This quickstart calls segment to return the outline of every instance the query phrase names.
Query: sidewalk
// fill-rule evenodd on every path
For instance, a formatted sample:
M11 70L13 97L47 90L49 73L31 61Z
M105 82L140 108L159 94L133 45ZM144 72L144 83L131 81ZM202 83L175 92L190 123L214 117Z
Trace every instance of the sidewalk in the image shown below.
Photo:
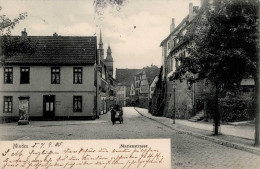
M34 127L32 128L38 127L42 127L57 126L61 126L76 125L89 124L100 123L104 123L107 121L103 120L95 119L97 120L71 120L65 121L67 120L57 121L29 121L31 122L27 125L18 125L18 123L16 122L8 123L4 123L0 125L0 132L2 128L29 128Z
M185 120L181 120L177 119L173 125L173 120L165 117L159 117L153 116L149 113L147 109L139 108L135 108L136 111L143 116L144 116L174 130L190 135L211 141L223 145L233 148L238 149L260 155L260 149L259 147L255 147L253 146L254 142L254 126L250 125L221 125L220 128L220 135L215 136L214 134L213 136L213 124L208 122L192 122Z

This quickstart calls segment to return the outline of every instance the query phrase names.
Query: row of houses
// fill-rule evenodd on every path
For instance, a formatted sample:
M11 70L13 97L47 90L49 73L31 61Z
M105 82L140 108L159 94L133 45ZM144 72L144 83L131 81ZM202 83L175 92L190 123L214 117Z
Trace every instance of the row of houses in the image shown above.
M122 106L135 106L139 107L148 108L149 106L149 101L151 100L155 87L155 85L158 79L158 75L160 70L157 66L153 65L149 66L151 67L145 67L142 69L116 69L117 90L117 102Z
M184 81L174 80L173 79L176 68L181 64L175 59L181 56L189 57L188 48L192 43L193 36L197 29L200 22L204 21L206 17L204 12L207 10L214 10L213 0L201 0L201 7L195 6L191 3L189 3L189 12L185 18L181 21L179 25L175 27L175 21L172 17L172 22L170 26L170 32L168 36L162 41L160 45L162 48L162 88L157 90L162 95L158 94L154 97L162 96L162 99L155 98L153 99L159 101L153 105L154 109L150 112L156 115L161 115L169 117L173 117L173 115L178 118L184 118L188 119L195 115L201 111L205 111L200 115L204 116L206 110L207 104L206 102L202 103L200 101L200 97L207 92L208 88L205 81L193 83L186 79L193 79L196 75L188 73L185 75L186 77ZM254 80L249 78L247 79L243 79L241 83L244 92L248 93L253 91L254 85ZM159 112L154 112L158 110Z
M60 36L55 33L53 36L28 36L25 29L20 36L9 36L1 38L1 49L0 53L1 57L0 76L1 80L0 89L0 107L2 107L0 115L1 121L6 121L35 119L39 120L68 119L93 119L97 118L104 112L108 110L113 101L116 92L115 83L113 76L113 60L110 46L108 47L106 60L104 59L103 44L102 39L100 34L99 50L97 47L97 38L94 36ZM27 46L23 46L25 41L30 42ZM26 48L34 48L29 52ZM23 49L17 51L17 47ZM9 52L13 52L11 56ZM8 46L7 44L13 44Z

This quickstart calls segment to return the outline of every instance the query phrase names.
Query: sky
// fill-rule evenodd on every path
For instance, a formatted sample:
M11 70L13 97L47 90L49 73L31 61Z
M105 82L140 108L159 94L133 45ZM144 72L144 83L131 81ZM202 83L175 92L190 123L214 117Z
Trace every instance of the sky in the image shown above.
M175 27L179 24L184 17L187 16L189 9L189 3L193 3L194 6L200 6L200 0L125 0L121 6L115 6L108 5L103 8L99 8L98 13L94 5L94 0L39 0L35 1L31 0L0 0L0 4L2 8L0 15L4 14L10 18L16 18L20 13L27 12L28 15L25 20L20 21L12 31L12 35L21 35L21 31L25 28L29 36L52 36L55 32L61 36L97 36L99 43L99 33L101 28L102 34L102 39L104 44L105 56L108 45L111 47L114 60L114 68L127 68L131 69L136 68L141 68L152 65L161 66L161 62L162 50L160 46L161 41L169 35L170 31L170 25L173 17L175 20Z

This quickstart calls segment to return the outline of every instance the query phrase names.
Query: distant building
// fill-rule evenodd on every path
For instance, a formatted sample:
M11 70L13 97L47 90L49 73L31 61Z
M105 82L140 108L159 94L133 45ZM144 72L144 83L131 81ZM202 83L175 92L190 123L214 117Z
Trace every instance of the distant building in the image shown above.
M117 85L117 81L112 77L113 76L109 74L109 107L110 107L116 104L116 99L117 87L116 89Z
M154 86L153 82L158 75L160 71L160 69L156 66L152 65L151 67L144 67L140 72L136 73L134 77L134 81L132 84L130 92L131 94L132 99L134 102L136 106L141 107L148 108L149 106L149 101L154 90L154 88L152 90L152 85L153 83L153 88Z
M149 89L150 89L149 94L149 98L150 100L153 96L155 90L156 84L158 80L158 75L157 75L152 82Z
M59 119L78 119L95 118L95 104L96 89L94 81L95 79L95 61L97 50L97 44L96 37L62 36L55 34L52 36L27 36L27 32L23 31L23 37L13 36L7 38L14 39L29 38L32 44L37 44L33 54L28 54L16 53L12 56L8 57L1 55L4 59L1 63L0 72L1 85L0 94L0 107L2 107L0 117L3 121L17 120L21 112L26 112L30 119L43 119L48 120Z
M110 45L109 44L107 51L107 56L105 60L104 61L105 65L106 63L108 73L113 76L113 60L112 53Z
M122 106L130 106L132 101L130 97L131 94L130 93L131 83L132 85L133 79L134 77L137 72L141 71L141 69L116 69L116 74L117 88L116 99L117 103L121 105Z
M110 106L114 104L115 88L116 83L114 78L113 77L113 63L112 52L109 44L107 51L107 56L105 60L104 57L104 51L103 47L102 34L100 29L100 36L98 52L97 63L97 67L98 69L96 77L97 77L96 82L97 80L97 114L100 115L106 113L110 110Z

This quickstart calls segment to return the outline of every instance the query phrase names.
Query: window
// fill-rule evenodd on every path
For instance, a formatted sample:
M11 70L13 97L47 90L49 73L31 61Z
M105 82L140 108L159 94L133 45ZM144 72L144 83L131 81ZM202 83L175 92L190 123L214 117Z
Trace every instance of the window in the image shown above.
M78 67L74 67L74 84L82 84L82 68Z
M4 70L4 83L7 84L12 84L13 82L13 68L11 67L5 67Z
M171 58L170 61L170 71L174 70L173 69L173 58Z
M177 69L180 65L179 66L179 61L177 60L176 59L175 64L175 65Z
M51 84L60 84L60 68L58 67L55 67L51 68Z
M20 83L23 84L29 84L30 78L29 80L30 74L30 68L28 67L21 67L20 70Z
M12 96L4 96L4 113L11 113L12 111Z
M73 112L82 112L82 96L74 96L73 99Z

